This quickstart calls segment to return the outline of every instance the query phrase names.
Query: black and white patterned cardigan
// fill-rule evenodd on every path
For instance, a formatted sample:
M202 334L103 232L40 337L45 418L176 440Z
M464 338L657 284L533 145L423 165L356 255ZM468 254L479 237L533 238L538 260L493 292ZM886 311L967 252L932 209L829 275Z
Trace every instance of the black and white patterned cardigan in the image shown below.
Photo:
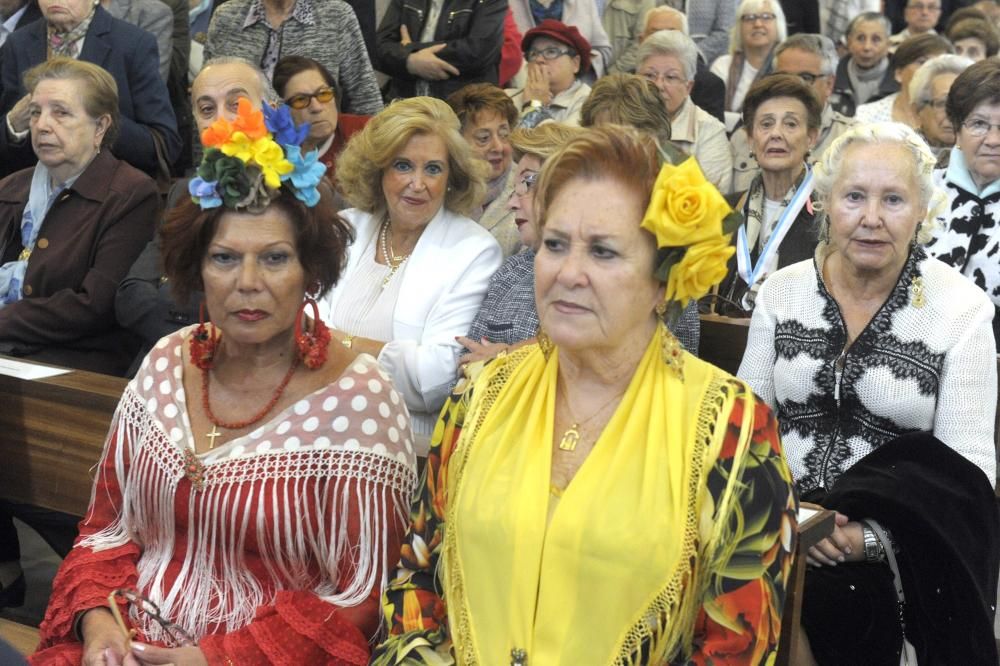
M994 183L980 193L971 180L961 152L953 148L948 168L934 171L934 184L947 195L947 203L943 212L936 217L932 239L926 247L930 255L954 267L973 281L988 295L995 305L1000 306L1000 186Z
M762 287L752 319L747 348L738 374L776 413L787 459L800 493L831 486L842 473L874 449L910 431L928 431L982 469L993 485L996 471L993 435L997 393L996 361L991 323L994 309L987 296L954 269L926 255L922 248L915 248L889 297L844 355L840 375L836 369L846 341L846 329L838 306L823 284L815 260L800 262L775 272ZM922 276L925 303L919 308L911 301L913 278Z

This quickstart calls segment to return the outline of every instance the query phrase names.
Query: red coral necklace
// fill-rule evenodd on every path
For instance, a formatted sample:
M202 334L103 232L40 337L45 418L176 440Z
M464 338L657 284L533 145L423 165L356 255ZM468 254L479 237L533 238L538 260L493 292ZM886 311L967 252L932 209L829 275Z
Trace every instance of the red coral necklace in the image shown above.
M221 435L218 428L233 430L239 430L250 426L260 421L274 408L290 381L300 362L299 355L293 355L292 362L287 372L268 403L252 417L244 421L232 422L226 422L217 418L212 411L209 398L210 372L211 366L201 367L202 377L202 405L206 415L213 426L212 430L206 434L210 441L210 451L214 448L216 438ZM186 448L183 455L183 466L186 476L191 482L195 490L202 490L204 483L204 466L198 457L193 446Z
M210 450L214 448L216 438L222 434L217 431L219 427L231 430L239 430L250 426L262 420L276 405L292 377L299 364L300 360L297 355L293 355L292 362L287 372L268 403L252 417L244 421L226 422L217 418L212 411L209 398L210 372L209 368L202 369L202 405L209 420L213 425L212 431L206 435L210 440Z

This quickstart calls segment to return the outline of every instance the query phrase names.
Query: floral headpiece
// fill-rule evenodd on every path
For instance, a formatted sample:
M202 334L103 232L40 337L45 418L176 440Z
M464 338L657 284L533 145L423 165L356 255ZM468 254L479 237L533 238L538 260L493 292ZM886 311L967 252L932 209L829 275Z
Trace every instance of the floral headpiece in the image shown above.
M656 278L666 283L666 302L683 307L691 300L697 300L705 295L727 275L727 261L736 251L730 243L731 235L738 227L742 219L729 205L714 185L707 181L696 160L668 147L667 151L661 151L662 164L641 227L654 234L658 248Z
M309 124L296 126L287 106L275 110L266 105L257 110L247 98L240 98L236 118L232 121L220 118L202 132L201 139L206 149L196 177L190 180L189 189L192 199L204 210L224 205L229 208L256 213L263 211L277 195L283 183L308 207L316 206L320 198L317 186L326 172L326 166L319 161L318 149L302 155L301 144L309 134Z

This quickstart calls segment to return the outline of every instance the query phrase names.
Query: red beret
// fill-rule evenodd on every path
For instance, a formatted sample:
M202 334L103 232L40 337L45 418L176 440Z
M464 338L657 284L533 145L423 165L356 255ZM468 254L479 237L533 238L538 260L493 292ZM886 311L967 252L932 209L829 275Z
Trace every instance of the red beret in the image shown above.
M567 25L560 21L552 19L546 19L526 32L523 37L521 45L523 54L527 52L530 48L531 43L536 37L545 36L564 44L574 49L581 59L580 68L580 74L589 71L591 64L591 46L575 26Z

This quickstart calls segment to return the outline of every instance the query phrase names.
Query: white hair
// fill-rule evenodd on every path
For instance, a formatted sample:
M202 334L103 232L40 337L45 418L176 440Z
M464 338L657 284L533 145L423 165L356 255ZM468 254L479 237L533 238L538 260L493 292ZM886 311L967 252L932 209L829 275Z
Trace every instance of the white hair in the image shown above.
M950 73L958 75L973 64L972 60L963 56L948 54L941 54L928 60L917 69L912 78L908 90L912 104L918 109L922 106L932 101L931 92L933 81L938 75Z
M690 37L677 31L669 30L660 30L651 35L639 45L637 57L640 66L649 57L659 55L667 55L677 57L680 61L684 69L684 76L689 81L693 81L697 67L698 49Z
M914 172L920 196L920 204L927 207L927 213L920 226L916 241L922 244L931 239L931 223L938 209L945 204L945 195L934 185L933 174L937 159L922 137L913 129L903 123L893 122L855 124L831 143L814 166L814 188L819 208L823 209L827 207L835 183L844 170L844 156L850 147L856 145L898 145L908 149L910 156L907 162L914 165ZM829 238L829 219L825 213L820 224L820 238Z
M760 13L764 11L768 11L775 14L775 19L777 31L777 44L787 39L787 21L780 3L775 0L741 0L736 10L736 20L730 32L730 39L729 52L734 54L743 50L741 23L743 15L750 13Z
M651 19L658 14L671 14L677 16L681 23L681 32L686 35L689 34L689 24L688 19L685 13L667 5L652 7L644 14L642 24L642 32L645 33L648 29Z

